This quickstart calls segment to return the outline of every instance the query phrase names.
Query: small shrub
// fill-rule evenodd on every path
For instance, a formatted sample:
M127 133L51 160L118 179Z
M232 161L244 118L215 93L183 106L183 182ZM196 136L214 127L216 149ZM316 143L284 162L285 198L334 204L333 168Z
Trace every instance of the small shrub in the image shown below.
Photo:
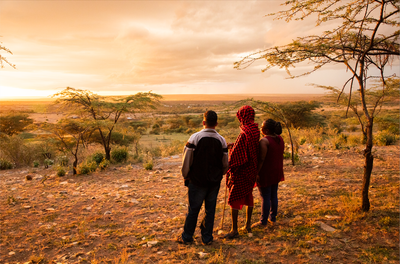
M94 161L98 164L100 164L104 159L104 154L100 152L97 152L93 154L92 159Z
M114 160L119 163L127 160L128 156L128 152L126 148L117 148L111 152L111 156L113 159Z
M305 139L304 137L300 139L300 143L298 144L303 145L306 141L306 137Z
M135 154L133 157L135 161L136 160L137 162L141 162L139 163L143 162L143 155L139 155Z
M66 175L66 172L64 168L63 167L59 167L58 169L57 167L57 174L56 172L57 176L61 177Z
M47 168L52 165L54 164L54 160L50 159L45 159L44 162L45 168Z
M95 171L97 168L97 163L94 161L90 162L84 162L80 164L77 166L77 170L78 174L89 174L91 172Z
M347 139L347 144L352 147L354 147L362 144L363 142L363 135L359 136L361 135L349 135Z
M153 168L153 161L151 160L146 163L144 165L145 170L152 170Z
M33 163L33 167L38 168L39 166L39 162L38 161L34 161Z
M106 159L103 159L98 166L101 170L105 170L110 164L110 161Z
M378 223L383 227L387 227L395 225L397 221L396 221L392 219L388 216L386 217L384 217L380 219Z
M290 159L291 155L290 152L284 152L283 157L285 159Z
M377 145L384 146L392 145L396 143L399 139L399 135L396 135L386 130L382 131L377 132L374 139L375 140Z
M184 142L182 142L178 140L175 140L169 144L161 144L160 148L161 154L162 157L166 157L174 155L181 153L184 145ZM156 157L155 155L152 156ZM154 152L153 154L155 154Z
M69 158L66 156L62 156L58 157L58 164L61 166L68 166L69 162Z
M13 168L13 164L10 162L6 160L2 159L0 159L0 170L4 170L11 169Z

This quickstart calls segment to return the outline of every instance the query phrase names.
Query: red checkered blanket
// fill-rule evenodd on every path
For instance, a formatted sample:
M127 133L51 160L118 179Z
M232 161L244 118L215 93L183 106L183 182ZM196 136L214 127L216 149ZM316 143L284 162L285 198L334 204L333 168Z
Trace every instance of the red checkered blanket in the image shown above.
M230 153L229 160L229 169L227 173L226 182L229 189L229 195L228 204L246 197L252 190L254 188L257 174L257 162L260 133L258 129L258 124L254 123L254 119L255 113L252 107L248 106L243 106L238 110L237 115L238 118L241 123L240 127L241 131Z

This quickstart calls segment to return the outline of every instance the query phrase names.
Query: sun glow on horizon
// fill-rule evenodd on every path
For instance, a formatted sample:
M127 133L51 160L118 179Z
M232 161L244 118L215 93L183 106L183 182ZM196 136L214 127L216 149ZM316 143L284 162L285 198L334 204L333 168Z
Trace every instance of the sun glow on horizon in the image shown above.
M21 99L38 98L38 97L42 98L46 98L47 96L50 100L50 96L58 92L59 91L53 90L45 90L25 89L12 87L4 86L0 86L0 100Z

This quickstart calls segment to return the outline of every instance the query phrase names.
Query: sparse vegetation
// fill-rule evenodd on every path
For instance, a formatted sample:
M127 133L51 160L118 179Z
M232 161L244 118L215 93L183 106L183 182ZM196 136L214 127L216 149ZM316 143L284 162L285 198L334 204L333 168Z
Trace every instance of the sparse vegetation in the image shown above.
M107 263L171 263L261 263L270 262L293 263L355 262L398 263L399 211L398 145L384 145L376 147L371 196L372 206L368 214L359 210L360 198L357 194L361 191L360 180L356 175L360 170L357 165L362 160L363 136L359 131L351 132L347 129L353 120L343 118L343 132L338 133L337 128L330 126L330 118L335 116L335 111L323 111L325 126L301 127L292 130L295 150L295 166L289 165L291 160L285 160L285 180L279 187L279 212L276 226L265 229L254 228L252 237L241 231L240 238L230 241L217 234L222 216L224 200L224 180L218 198L214 236L216 240L211 246L202 246L200 230L196 231L195 244L182 246L174 241L181 230L187 208L187 189L183 186L180 170L182 148L190 135L170 132L166 118L144 118L137 127L147 128L138 140L124 146L113 145L113 151L121 149L125 158L119 164L112 156L111 163L106 158L101 145L89 140L80 146L77 154L81 162L77 168L79 175L72 176L69 161L71 155L48 138L50 134L38 135L29 139L11 139L33 149L31 163L0 172L0 201L4 208L1 215L0 250L0 262L17 264L39 259L42 263L55 262ZM218 131L231 142L235 140L239 130L234 111L221 113ZM182 116L174 115L170 119L180 119L179 126L197 131L201 128L201 123L192 128L190 123L199 121L196 114ZM117 131L124 135L137 133L136 128L122 121ZM260 215L260 200L258 191L254 188L255 203L253 221L257 221ZM51 153L50 159L54 161L53 169L44 169L45 156L36 153ZM160 128L160 135L148 134L156 121ZM335 228L334 232L323 231L318 221ZM228 231L228 214L225 210L224 232ZM286 145L285 155L291 159L290 145ZM39 152L38 142L49 143ZM32 169L33 161L38 161L41 165ZM288 143L287 133L283 132L284 140ZM257 123L265 117L258 116ZM376 126L377 132L381 131L381 126ZM6 158L2 151L0 159ZM239 217L240 225L245 221Z

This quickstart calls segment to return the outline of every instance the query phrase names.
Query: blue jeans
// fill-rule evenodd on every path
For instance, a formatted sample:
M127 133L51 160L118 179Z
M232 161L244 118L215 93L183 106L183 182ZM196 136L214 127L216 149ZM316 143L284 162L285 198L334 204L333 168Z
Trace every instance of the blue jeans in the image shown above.
M200 230L201 228L202 241L205 243L211 242L213 240L213 236L212 236L217 198L220 187L220 183L214 186L203 187L195 185L192 183L188 183L188 201L189 199L188 210L184 226L184 230L182 234L183 241L189 242L193 241L193 237L197 223L198 215L200 211L202 205L204 200L205 206L205 215L201 223Z
M278 184L277 184L265 187L259 187L259 192L262 198L262 212L260 221L264 225L268 224L268 219L269 217L271 222L276 222L276 219L278 207L278 198L277 196Z

